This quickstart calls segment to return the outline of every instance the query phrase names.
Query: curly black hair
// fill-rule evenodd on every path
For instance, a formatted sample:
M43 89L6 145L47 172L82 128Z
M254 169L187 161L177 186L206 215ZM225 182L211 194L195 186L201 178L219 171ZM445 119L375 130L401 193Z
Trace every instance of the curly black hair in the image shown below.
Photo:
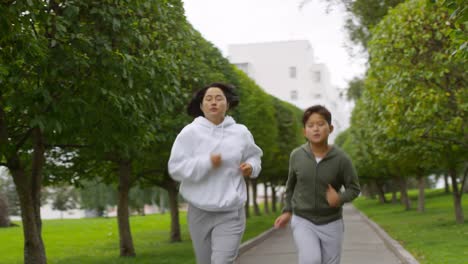
M214 87L222 90L225 96L229 106L229 109L233 109L235 107L239 104L239 97L235 91L235 87L231 85L222 83L212 83L208 85L197 91L193 94L192 98L187 107L187 113L193 117L204 116L200 106L202 102L207 90Z

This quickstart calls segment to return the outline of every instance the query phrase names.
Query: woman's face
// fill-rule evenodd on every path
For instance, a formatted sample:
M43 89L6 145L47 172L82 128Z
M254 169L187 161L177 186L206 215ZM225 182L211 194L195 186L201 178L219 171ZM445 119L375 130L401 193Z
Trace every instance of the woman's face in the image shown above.
M221 123L224 119L225 114L228 109L228 103L223 91L219 88L215 87L211 87L207 89L205 94L201 105L201 109L204 114L205 118L206 118L216 124Z

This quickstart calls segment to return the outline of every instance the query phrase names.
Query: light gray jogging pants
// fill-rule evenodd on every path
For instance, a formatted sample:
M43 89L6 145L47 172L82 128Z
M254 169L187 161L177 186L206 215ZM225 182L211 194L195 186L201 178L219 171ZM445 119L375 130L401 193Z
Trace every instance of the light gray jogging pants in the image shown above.
M344 224L342 219L337 220L327 224L321 225L317 225L297 215L292 215L291 227L298 254L298 264L339 264L341 258L342 244L344 236Z
M236 257L245 228L245 212L243 207L235 211L221 212L213 212L202 210L189 204L188 213L188 217L189 229L198 264L233 264Z

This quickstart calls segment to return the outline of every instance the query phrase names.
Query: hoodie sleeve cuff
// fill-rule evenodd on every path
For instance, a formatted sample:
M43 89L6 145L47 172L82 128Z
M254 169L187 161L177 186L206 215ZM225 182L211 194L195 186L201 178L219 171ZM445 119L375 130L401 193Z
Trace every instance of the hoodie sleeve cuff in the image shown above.
M252 172L250 176L250 178L257 178L259 176L261 169L259 162L258 162L254 159L250 159L245 162L249 164L250 164L252 168Z
M343 206L347 201L346 202L345 197L343 193L338 193L339 200L340 204L340 206Z

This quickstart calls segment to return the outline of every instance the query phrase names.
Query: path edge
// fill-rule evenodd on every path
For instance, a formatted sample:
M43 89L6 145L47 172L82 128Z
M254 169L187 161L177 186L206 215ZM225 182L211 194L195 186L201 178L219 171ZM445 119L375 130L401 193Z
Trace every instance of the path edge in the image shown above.
M377 234L384 242L387 247L405 264L420 264L400 243L391 237L378 225L353 205L351 206L358 212L360 216Z

